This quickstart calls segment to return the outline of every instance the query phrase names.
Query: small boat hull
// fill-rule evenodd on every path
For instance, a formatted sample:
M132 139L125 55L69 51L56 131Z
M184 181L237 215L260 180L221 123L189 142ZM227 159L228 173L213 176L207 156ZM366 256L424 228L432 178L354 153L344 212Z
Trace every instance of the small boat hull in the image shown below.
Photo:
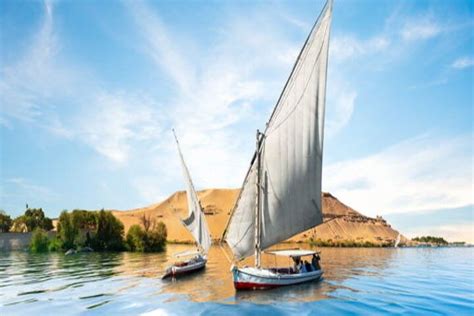
M176 277L178 276L190 274L198 271L204 269L207 262L207 259L203 258L198 259L200 260L192 260L186 261L180 264L175 264L167 268L165 273L162 277L162 279L165 279L171 277Z
M323 270L319 270L302 273L280 273L275 269L260 269L251 267L241 268L234 267L232 270L234 282L234 286L236 290L253 290L270 289L279 287L292 285L319 280L323 274Z

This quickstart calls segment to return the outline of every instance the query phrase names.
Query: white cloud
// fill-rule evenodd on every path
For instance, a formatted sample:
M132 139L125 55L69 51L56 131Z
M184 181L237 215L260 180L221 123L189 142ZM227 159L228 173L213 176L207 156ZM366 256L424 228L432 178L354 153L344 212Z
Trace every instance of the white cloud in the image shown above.
M407 41L423 40L432 38L436 36L442 32L442 27L432 18L428 16L420 18L414 19L405 22L400 33L403 39Z
M186 44L176 41L172 45L168 39L180 37L167 29L154 9L141 2L127 3L146 47L145 53L154 61L157 68L166 72L177 88L175 96L166 107L168 124L176 128L185 155L197 187L216 186L235 186L240 185L249 162L253 142L252 133L241 133L239 125L249 125L255 118L256 112L254 106L255 102L276 98L283 83L276 89L272 86L274 82L266 80L260 73L270 70L289 68L296 58L298 51L293 44L280 37L272 27L258 19L230 16L217 32L217 38L214 45L194 51L194 55L190 57ZM181 171L176 159L176 149L170 133L158 145L161 155L155 159L155 165L162 177L181 181ZM261 114L260 127L264 124L265 117ZM195 47L198 43L190 43L187 45ZM269 29L256 31L260 27Z
M51 94L52 88L57 82L59 74L55 73L52 63L52 58L55 54L57 50L57 44L55 35L53 31L53 27L52 8L50 2L45 2L45 15L39 31L32 40L32 44L29 50L20 60L16 65L9 67L4 67L1 72L2 76L0 83L0 93L2 100L2 112L5 116L23 120L30 121L41 115L41 108L43 100Z
M6 66L2 71L3 77L0 82L0 92L2 102L0 124L8 128L12 126L9 120L32 123L56 136L83 143L91 147L100 154L118 164L124 165L128 160L133 143L155 139L159 136L160 120L156 111L157 105L144 95L111 91L100 87L100 81L79 68L85 69L63 59L61 52L59 39L54 29L53 4L47 0L44 5L45 13L42 23L30 46L15 64ZM67 112L63 107L68 107Z
M474 58L470 57L460 57L453 62L451 66L456 69L463 69L468 68L474 66Z
M194 67L180 56L180 49L178 46L177 41L170 37L167 32L165 26L157 16L152 13L152 12L144 2L129 2L128 5L136 23L141 31L142 37L145 43L143 51L151 57L154 61L158 65L167 72L179 87L182 93L192 94L191 87L195 78Z
M425 135L407 140L364 158L334 163L324 167L323 188L331 192L356 209L366 214L371 215L417 211L445 208L454 208L474 204L472 192L472 161L472 153L469 149L472 141L470 137L462 137L447 139Z
M373 54L385 51L390 45L390 41L387 36L383 35L378 35L374 37L364 40L359 39L351 35L342 35L334 37L331 41L330 50L330 55L331 59L339 62L341 61L345 61L365 55Z
M328 137L336 136L350 121L355 109L358 92L352 83L348 74L345 69L352 66L354 62L360 63L360 57L372 56L386 52L391 45L391 41L387 34L382 33L366 39L360 39L350 35L339 35L331 39L330 50L330 65L328 78L328 82L326 114L326 133ZM367 65L364 71L368 71L373 65Z
M156 106L152 101L144 97L119 94L108 94L104 93L96 97L95 106L90 108L86 113L82 113L82 115L75 125L78 126L76 133L77 138L89 145L98 152L116 163L123 164L128 160L130 152L131 143L140 141L157 140L161 133L161 125L155 110Z
M342 84L335 80L334 79L328 87L327 107L326 114L326 134L330 137L334 136L348 124L352 116L355 107L355 103L357 96L357 92L346 84Z
M86 75L63 61L59 53L61 49L58 37L54 27L53 6L49 0L43 4L45 13L37 33L29 39L30 44L25 52L18 54L18 60L12 64L3 66L0 72L0 99L2 104L0 108L3 122L15 120L31 123L40 123L41 127L49 130L53 133L57 132L66 136L65 130L55 112L61 98L65 99L74 95L79 86L86 91L90 86L86 80L78 80ZM70 102L65 102L60 106L68 106Z

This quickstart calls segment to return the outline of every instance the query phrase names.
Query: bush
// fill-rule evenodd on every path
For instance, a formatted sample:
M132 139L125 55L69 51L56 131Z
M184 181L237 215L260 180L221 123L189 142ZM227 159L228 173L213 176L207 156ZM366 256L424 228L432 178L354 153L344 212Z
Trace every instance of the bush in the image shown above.
M97 232L95 238L94 247L92 247L96 250L107 250L118 251L124 249L124 244L123 240L124 230L123 224L109 211L102 210L98 213L97 224Z
M61 240L61 248L66 250L68 249L75 248L75 240L78 233L78 229L73 225L72 217L65 209L60 215L58 222L57 228L60 240Z
M47 252L48 250L48 246L49 240L48 242L48 237L45 231L39 228L36 228L33 233L32 238L30 244L30 250L33 252Z
M445 245L449 243L442 237L428 236L422 236L420 237L416 237L412 239L414 241L428 243L432 243L441 245Z
M80 248L85 246L93 248L95 250L107 250L116 251L124 249L124 239L123 241L124 229L123 224L109 211L95 211L75 210L70 213L65 210L60 214L57 227L59 239L63 250Z
M164 250L166 243L167 233L167 229L165 224L160 221L157 225L153 224L153 227L149 227L148 231L142 229L140 225L135 225L131 226L127 234L126 241L128 250L132 251L143 252L159 252Z
M126 240L127 249L130 251L143 252L145 251L145 245L144 241L145 237L145 233L143 229L142 229L140 225L135 224L131 226L127 233Z
M152 229L152 230L147 233L147 238L145 242L145 251L150 252L159 252L164 250L166 243L167 233L167 229L165 224L161 221Z
M61 239L57 237L50 239L48 245L48 251L58 251L62 250L63 246Z
M335 240L329 239L325 240L319 239L319 238L315 240L311 238L309 242L312 246L323 247L388 247L392 245L389 243L375 243L370 241L366 241L346 240Z

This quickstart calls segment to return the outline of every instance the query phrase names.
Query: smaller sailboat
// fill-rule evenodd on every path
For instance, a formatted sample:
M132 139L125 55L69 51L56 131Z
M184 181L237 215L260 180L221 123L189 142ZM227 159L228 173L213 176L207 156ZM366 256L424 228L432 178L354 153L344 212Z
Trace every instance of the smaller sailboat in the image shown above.
M399 244L401 240L401 234L399 233L395 242L394 247L397 248L398 248Z
M207 262L207 256L211 243L211 239L204 213L203 214L202 208L192 182L189 171L185 163L176 134L173 129L173 132L177 146L179 155L186 184L186 190L188 206L188 217L185 219L181 219L183 226L190 232L197 244L198 249L193 251L187 251L175 254L175 258L184 258L184 260L178 261L166 269L165 273L162 277L163 279L191 273L204 269Z

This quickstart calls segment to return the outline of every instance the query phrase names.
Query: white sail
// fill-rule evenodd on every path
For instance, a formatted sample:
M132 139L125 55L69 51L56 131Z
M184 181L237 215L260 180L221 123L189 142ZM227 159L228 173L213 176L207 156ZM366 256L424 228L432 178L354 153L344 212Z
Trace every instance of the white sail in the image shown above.
M265 249L292 236L322 223L321 198L321 185L323 142L324 116L329 38L333 2L329 0L307 39L303 47L269 121L260 146L260 205L261 223L259 237L260 249ZM252 255L256 246L255 234L256 224L255 208L257 174L256 170L257 160L255 155L226 230L224 238L232 250L236 259L241 259Z
M188 217L181 222L192 235L205 254L207 254L211 244L211 240L207 224L204 213L202 211L200 203L192 182L189 171L185 163L177 137L173 129L173 132L176 142L180 158L186 185L188 208Z
M397 237L395 242L394 247L397 248L401 240L401 234L399 233Z

